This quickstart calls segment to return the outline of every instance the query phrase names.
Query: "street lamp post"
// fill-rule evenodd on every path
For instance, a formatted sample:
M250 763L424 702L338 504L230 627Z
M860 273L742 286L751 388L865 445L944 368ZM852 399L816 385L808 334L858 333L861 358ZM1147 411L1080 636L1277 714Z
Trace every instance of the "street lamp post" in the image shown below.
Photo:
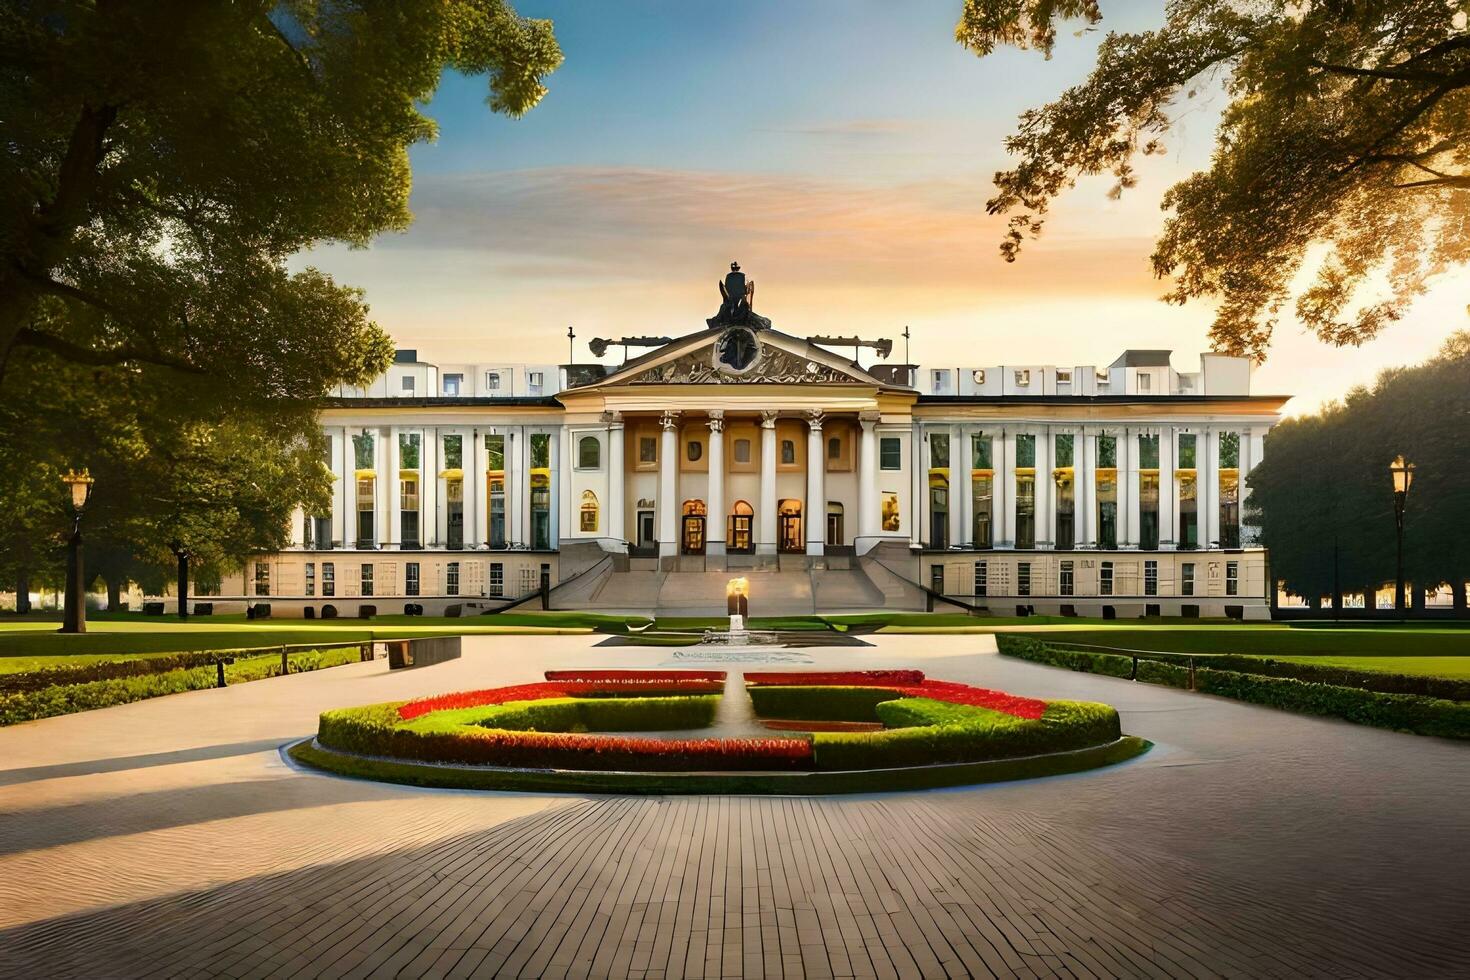
M1397 549L1395 607L1401 621L1406 618L1405 603L1405 584L1403 554L1403 541L1406 498L1413 479L1414 464L1406 462L1401 453L1390 465L1393 484L1395 517L1397 537Z
M61 633L86 633L85 596L85 581L82 552L81 519L92 492L94 480L84 468L80 473L70 470L61 478L69 489L73 516L73 524L68 549L65 602Z

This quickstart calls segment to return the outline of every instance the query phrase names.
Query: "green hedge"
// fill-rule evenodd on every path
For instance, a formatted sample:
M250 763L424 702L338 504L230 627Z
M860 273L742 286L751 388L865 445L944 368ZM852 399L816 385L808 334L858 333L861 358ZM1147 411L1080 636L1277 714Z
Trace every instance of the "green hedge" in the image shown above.
M983 708L950 704L923 698L910 698L878 704L877 715L888 727L878 732L814 732L813 745L818 770L863 769L983 761L1074 750L1116 741L1121 735L1118 713L1108 705L1090 702L1050 701L1040 720L1025 719Z
M1196 670L1196 686L1199 691L1276 708L1342 719L1356 723L1425 735L1462 739L1470 738L1470 703L1428 698L1415 695L1391 694L1283 678L1209 669Z
M853 721L872 722L880 720L875 711L877 704L903 696L891 689L868 687L797 686L776 685L766 686L752 685L746 688L758 717L804 721Z
M170 694L217 687L218 675L214 661L218 655L210 654L209 665L165 670L77 683L64 683L0 694L0 726L48 717L132 702ZM225 666L226 684L241 683L281 675L281 663L279 653L240 658ZM351 647L308 651L287 655L292 674L360 661L359 648Z
M465 724L510 731L565 732L629 732L670 731L705 728L712 724L720 699L719 695L695 695L640 697L620 697L603 694L596 697L565 698L432 712L404 724L408 729L425 732L447 732Z
M1101 674L1130 679L1133 669L1131 657L1110 655L1055 646L1032 638L998 633L995 638L1000 653L1036 662L1067 668L1075 671Z
M1140 659L1138 663L1136 681L1158 684L1187 690L1190 684L1190 670L1186 667Z

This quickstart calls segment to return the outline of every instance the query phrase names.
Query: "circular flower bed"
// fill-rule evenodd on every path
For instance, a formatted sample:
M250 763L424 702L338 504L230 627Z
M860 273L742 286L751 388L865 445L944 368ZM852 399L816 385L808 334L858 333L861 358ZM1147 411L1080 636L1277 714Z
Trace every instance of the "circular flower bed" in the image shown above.
M547 671L546 681L324 712L316 739L291 750L298 761L345 774L430 785L501 788L675 792L839 792L959 784L1076 771L1127 759L1147 749L1147 742L1121 735L1117 711L1103 703L1038 700L926 677L919 671L745 673L744 683L758 719L771 722L771 735L729 738L653 736L649 732L682 733L712 725L727 683L724 671Z

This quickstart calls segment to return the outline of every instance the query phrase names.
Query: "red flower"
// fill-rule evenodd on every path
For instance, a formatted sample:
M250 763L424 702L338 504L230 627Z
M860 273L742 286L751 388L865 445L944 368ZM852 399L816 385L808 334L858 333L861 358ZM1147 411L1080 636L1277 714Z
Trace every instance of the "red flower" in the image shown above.
M788 672L748 672L744 674L745 684L807 686L880 686L921 684L926 680L923 672L916 670L884 670Z

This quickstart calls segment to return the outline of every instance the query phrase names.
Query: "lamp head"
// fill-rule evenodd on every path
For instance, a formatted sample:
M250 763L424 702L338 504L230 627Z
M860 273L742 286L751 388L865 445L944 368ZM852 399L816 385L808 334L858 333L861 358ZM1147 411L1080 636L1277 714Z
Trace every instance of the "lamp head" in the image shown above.
M77 511L83 510L89 500L94 482L86 468L79 472L70 469L62 476L62 480L70 490L72 506Z
M1392 476L1394 492L1398 494L1407 494L1411 486L1413 478L1414 464L1406 462L1404 458L1400 453L1390 465L1390 471Z

